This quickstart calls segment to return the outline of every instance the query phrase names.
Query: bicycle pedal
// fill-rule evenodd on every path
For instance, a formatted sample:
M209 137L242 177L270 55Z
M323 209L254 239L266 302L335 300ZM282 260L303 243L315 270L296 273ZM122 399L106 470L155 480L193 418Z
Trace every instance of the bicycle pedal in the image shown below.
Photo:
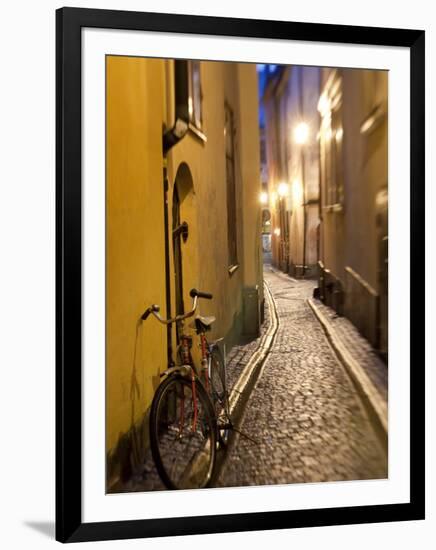
M229 429L233 429L233 424L231 423L226 423L222 424L219 424L219 428L224 430Z

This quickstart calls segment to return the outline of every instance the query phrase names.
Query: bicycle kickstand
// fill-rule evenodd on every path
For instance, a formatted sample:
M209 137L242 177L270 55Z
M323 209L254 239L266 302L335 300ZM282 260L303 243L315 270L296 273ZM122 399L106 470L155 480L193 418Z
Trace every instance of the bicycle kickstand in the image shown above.
M228 424L225 424L224 427L225 429L229 429L239 434L253 443L257 445L260 443L244 432L236 428L230 418Z
M231 429L239 434L250 441L256 445L259 445L259 441L258 441L254 439L250 436L244 432L232 426L232 428Z

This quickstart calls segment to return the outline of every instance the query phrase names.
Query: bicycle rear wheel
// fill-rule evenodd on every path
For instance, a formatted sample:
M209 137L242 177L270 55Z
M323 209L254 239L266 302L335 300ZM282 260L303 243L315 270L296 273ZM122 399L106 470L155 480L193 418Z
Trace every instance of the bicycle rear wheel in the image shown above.
M215 417L209 397L200 383L194 382L195 399L194 399L192 381L177 375L172 375L162 382L155 395L152 404L150 414L150 440L152 455L161 478L166 487L170 489L189 489L206 487L210 483L216 459L216 442L217 434Z

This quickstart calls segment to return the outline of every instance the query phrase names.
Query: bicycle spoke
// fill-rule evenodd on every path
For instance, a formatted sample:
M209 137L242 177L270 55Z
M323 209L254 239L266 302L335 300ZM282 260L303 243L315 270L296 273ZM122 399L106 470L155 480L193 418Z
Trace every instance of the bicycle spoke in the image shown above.
M157 408L155 423L156 432L153 438L156 447L153 454L155 460L161 467L165 476L169 478L171 485L177 488L187 488L205 485L210 478L215 458L215 452L210 443L215 441L213 416L209 414L204 402L207 398L203 389L199 394L194 381L182 379L168 381L169 385L174 386L173 391L164 392ZM170 411L175 411L171 419ZM165 422L160 421L165 418Z

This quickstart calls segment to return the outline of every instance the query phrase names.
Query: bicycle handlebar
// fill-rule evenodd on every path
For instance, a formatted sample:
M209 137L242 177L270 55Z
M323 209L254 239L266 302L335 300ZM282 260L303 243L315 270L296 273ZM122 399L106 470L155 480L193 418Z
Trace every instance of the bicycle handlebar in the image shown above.
M197 297L211 300L213 297L214 296L210 293L203 292L196 290L198 289L193 288L190 292L190 296L193 298Z
M141 320L146 320L152 313L156 319L161 323L166 325L181 321L194 315L197 307L198 298L211 299L213 298L212 294L199 291L195 289L191 289L190 295L193 299L193 305L191 311L184 314L180 314L173 318L168 319L164 319L159 315L160 307L157 305L153 305L146 309L144 313L141 316Z
M153 305L148 308L145 311L141 316L141 320L146 320L151 313L153 313L154 314L159 312L160 311L160 307L157 305Z

